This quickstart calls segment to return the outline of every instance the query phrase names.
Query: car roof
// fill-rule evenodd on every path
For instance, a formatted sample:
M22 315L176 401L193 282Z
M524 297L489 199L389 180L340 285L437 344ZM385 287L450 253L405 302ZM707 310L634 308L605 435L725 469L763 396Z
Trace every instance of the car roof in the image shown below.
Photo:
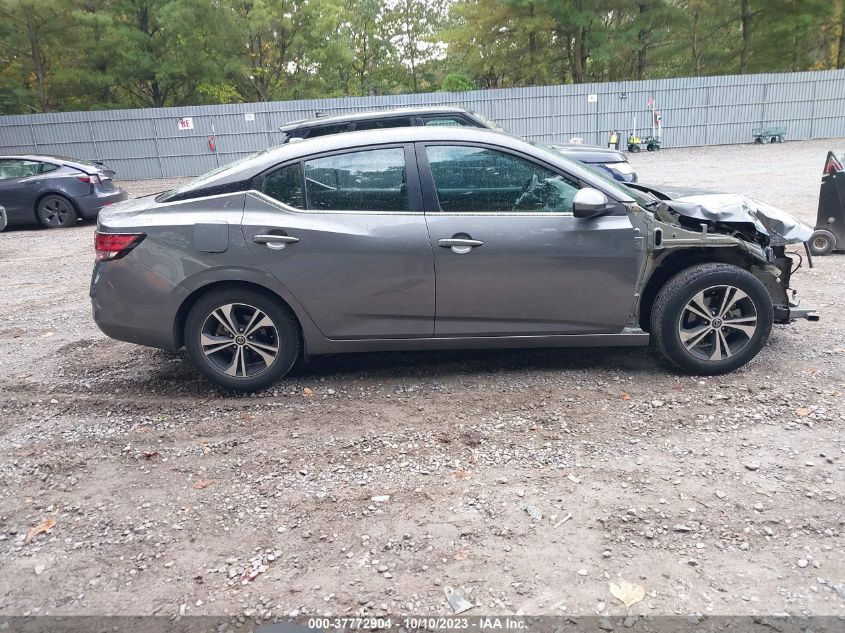
M293 121L279 127L280 132L288 132L300 128L342 123L354 121L387 118L398 116L415 116L445 114L470 113L468 109L452 106L413 106L378 110L369 110L360 112L310 118Z
M46 162L54 164L59 164L75 168L84 171L91 169L99 169L99 166L94 162L57 155L41 154L37 155L31 154L23 154L19 155L6 155L0 156L0 160L6 159L27 160L41 162Z
M483 128L442 126L418 126L362 131L323 136L273 147L202 176L177 190L180 197L193 190L222 187L247 180L278 164L320 154L345 150L365 149L370 146L419 142L449 142L490 144L520 152L554 165L619 200L634 201L621 187L611 186L587 167L556 152L539 147L512 135Z

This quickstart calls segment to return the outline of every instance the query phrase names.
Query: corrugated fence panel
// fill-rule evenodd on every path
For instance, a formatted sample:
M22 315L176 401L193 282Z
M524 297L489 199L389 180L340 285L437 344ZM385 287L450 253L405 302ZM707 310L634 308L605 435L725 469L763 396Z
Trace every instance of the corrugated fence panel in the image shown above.
M471 108L492 119L513 133L539 142L565 142L576 136L589 143L605 146L611 131L618 130L624 140L635 124L639 137L652 133L652 113L647 103L652 97L662 116L662 140L665 147L675 147L752 142L751 129L757 126L784 126L789 139L845 136L845 70L796 73L686 78L594 84L544 86L449 93L436 93L324 99L155 109L57 113L0 117L0 153L53 153L107 161L122 178L149 178L196 175L281 141L278 127L292 121L315 116L318 112L332 114L414 105L450 105ZM193 119L189 129L180 128L178 121L185 116Z

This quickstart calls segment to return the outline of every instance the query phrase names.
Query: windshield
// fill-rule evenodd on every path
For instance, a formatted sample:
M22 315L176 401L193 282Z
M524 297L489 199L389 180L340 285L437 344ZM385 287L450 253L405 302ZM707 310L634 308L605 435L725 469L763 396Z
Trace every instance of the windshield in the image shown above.
M646 208L653 205L653 203L659 201L656 197L639 190L628 187L616 180L603 169L578 161L579 165L589 170L592 174L600 179L613 190L617 192L619 196L632 198L641 206ZM553 146L536 142L532 142L531 144L555 153L569 160L574 160Z
M254 159L269 151L266 149L236 160L220 166L206 173L191 180L179 187L163 193L156 197L156 202L163 202L192 190L201 189L222 172Z

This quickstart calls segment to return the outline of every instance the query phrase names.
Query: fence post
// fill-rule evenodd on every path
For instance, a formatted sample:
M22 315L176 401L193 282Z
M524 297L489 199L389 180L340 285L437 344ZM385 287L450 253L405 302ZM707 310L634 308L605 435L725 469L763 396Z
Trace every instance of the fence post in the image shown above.
M157 132L157 123L160 119L156 117L152 118L153 128L153 132L157 159L160 171L160 176L163 180L164 177L163 166L160 147L159 142L159 138Z
M95 160L99 161L101 160L94 132L93 124L90 118L88 118L87 121L89 125L89 129L94 150L95 156Z
M36 136L34 130L34 124L30 121L29 126L32 139L32 143L34 148L34 153L38 155L38 145Z
M809 134L808 139L812 140L814 137L814 121L815 115L816 95L818 82L814 79L812 82L813 89L812 90L811 104L810 121Z

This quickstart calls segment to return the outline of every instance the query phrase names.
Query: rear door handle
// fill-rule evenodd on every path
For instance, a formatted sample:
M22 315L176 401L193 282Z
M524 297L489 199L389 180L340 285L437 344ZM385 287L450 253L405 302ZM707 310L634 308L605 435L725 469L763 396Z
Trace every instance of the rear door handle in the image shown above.
M451 249L453 253L460 254L465 254L470 252L474 248L482 246L484 241L466 238L445 238L438 240L438 246Z
M265 234L260 234L253 237L253 242L259 244L264 244L269 248L278 250L284 248L287 244L291 244L299 242L299 238L287 235Z

